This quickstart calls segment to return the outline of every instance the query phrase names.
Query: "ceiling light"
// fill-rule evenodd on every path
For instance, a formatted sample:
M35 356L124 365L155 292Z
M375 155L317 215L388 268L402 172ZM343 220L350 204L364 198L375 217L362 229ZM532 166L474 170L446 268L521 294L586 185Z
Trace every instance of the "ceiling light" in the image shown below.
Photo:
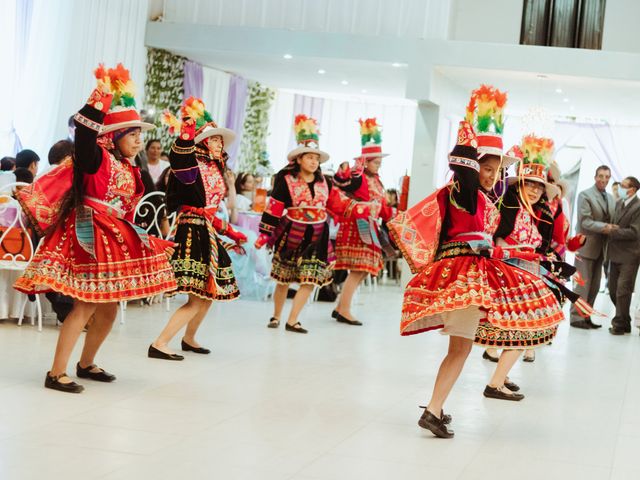
M362 89L361 92L361 93L366 94L367 92L367 90L366 89Z
M341 83L343 85L347 85L350 83L346 80L342 80Z
M397 68L402 66L402 64L397 62L393 62L395 63L392 63L392 66Z
M291 54L284 54L283 57L284 59L289 60L293 58Z
M561 94L563 92L561 88L560 89L559 87L555 89L555 92L559 94Z
M563 102L566 103L570 102L569 101L569 99L565 97L564 99L563 97Z
M322 69L320 69L316 72L319 74L321 74L321 75L326 73L326 70Z

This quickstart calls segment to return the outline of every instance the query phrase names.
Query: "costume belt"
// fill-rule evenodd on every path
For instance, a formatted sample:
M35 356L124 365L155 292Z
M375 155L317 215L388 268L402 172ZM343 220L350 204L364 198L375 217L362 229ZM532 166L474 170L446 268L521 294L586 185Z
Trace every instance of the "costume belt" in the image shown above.
M76 208L75 234L79 244L93 259L96 259L95 250L95 227L93 215L95 211L109 216L114 216L131 227L145 246L150 249L150 242L148 233L139 226L125 219L123 210L120 208L102 200L89 196L85 196L83 200L83 204Z
M324 223L327 219L327 213L326 208L322 207L306 206L301 206L299 207L291 207L287 208L286 217L292 221L307 224L311 224Z

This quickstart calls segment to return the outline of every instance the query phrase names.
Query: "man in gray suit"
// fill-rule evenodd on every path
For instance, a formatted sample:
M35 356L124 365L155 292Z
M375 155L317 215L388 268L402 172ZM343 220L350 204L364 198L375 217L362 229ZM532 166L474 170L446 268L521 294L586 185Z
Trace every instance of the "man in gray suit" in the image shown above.
M585 244L581 247L576 256L576 268L583 280L583 284L576 282L574 291L591 305L595 302L600 286L603 262L604 262L608 236L615 227L612 224L615 208L613 197L605 191L611 177L610 167L604 165L597 168L595 176L595 186L579 193L577 205L578 211L577 232L584 235L586 239ZM593 323L590 318L585 319L580 316L576 308L572 305L570 321L572 327L584 329L600 329L601 325Z
M620 198L616 206L614 221L616 227L610 232L607 253L607 258L610 262L609 285L611 299L617 309L609 332L614 335L623 335L631 332L630 304L640 261L640 200L636 195L640 187L640 181L634 177L627 177L621 183L619 188Z

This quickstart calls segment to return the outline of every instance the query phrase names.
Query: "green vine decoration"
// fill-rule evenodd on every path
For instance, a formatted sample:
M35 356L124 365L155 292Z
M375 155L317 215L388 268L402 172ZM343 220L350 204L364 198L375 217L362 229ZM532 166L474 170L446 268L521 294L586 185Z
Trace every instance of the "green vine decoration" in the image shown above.
M271 105L275 97L275 91L257 82L250 82L248 89L248 95L243 126L243 132L240 150L239 165L239 171L246 171L263 175L271 171L271 167L266 150L266 139L268 132L268 113Z
M165 50L148 48L147 55L147 61L145 91L145 108L154 110L153 119L154 123L158 128L149 133L155 138L159 138L164 151L168 152L175 138L169 134L167 128L161 126L160 119L162 113L166 108L173 113L178 112L183 100L184 88L183 82L185 57L175 55Z

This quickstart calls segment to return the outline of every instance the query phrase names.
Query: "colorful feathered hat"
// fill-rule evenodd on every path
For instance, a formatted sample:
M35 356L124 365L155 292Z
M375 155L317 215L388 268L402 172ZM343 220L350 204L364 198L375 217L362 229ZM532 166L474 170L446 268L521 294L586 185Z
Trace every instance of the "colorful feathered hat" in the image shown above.
M518 180L525 181L532 181L545 185L547 197L552 198L559 194L559 188L548 182L548 173L552 160L554 149L554 143L552 139L543 137L538 137L532 134L523 136L520 147L522 154L522 158L518 165L517 174L516 178L510 179L510 183L514 183Z
M227 128L219 127L212 118L210 113L206 110L205 105L202 100L191 96L184 101L181 107L180 114L180 118L189 117L196 121L196 130L195 143L197 144L212 136L222 136L225 147L233 143L236 137L235 132ZM169 132L173 135L178 135L181 127L181 121L177 117L167 110L162 113L161 122L169 127Z
M518 159L504 154L503 150L504 110L507 100L507 94L492 86L484 84L472 92L470 100L466 110L466 120L473 126L477 136L479 158L489 154L501 157L502 163L502 168L507 168L518 161Z
M377 124L376 118L368 118L364 120L359 119L361 142L362 149L361 154L358 158L370 159L375 158L382 158L387 156L390 154L382 153L381 142L382 142L381 135L380 125Z
M329 158L329 154L319 149L319 136L320 134L316 120L303 114L298 114L294 120L294 130L296 138L297 147L288 153L287 158L290 163L294 161L297 157L305 153L317 153L320 157L319 163L325 163Z
M100 64L94 72L99 87L113 94L112 102L109 110L104 119L103 126L100 131L100 135L118 130L138 127L143 130L149 130L156 127L152 124L143 122L136 108L135 97L135 86L130 77L129 71L120 63L115 68L109 69L105 69L104 65Z

